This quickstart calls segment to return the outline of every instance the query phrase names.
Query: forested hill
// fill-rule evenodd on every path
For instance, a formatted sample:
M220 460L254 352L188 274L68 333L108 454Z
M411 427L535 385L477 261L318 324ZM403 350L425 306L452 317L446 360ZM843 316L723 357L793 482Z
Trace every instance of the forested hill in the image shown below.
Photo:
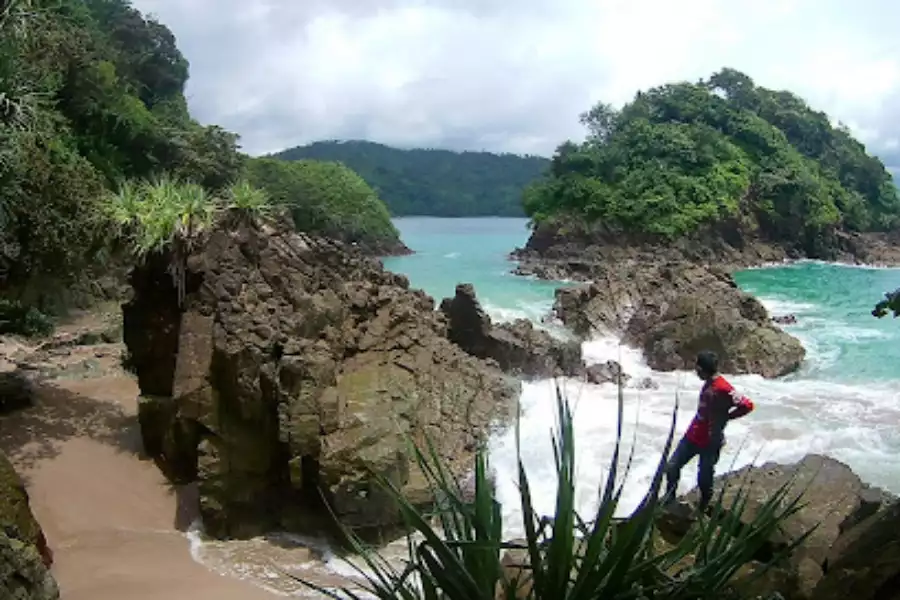
M900 197L889 172L844 126L833 126L826 114L813 109L793 93L760 88L745 74L726 68L705 81L664 85L640 93L619 111L600 103L581 117L589 132L584 143L565 142L556 150L549 173L526 192L525 209L537 224L562 219L572 222L602 224L604 230L665 239L688 237L712 229L767 240L812 256L826 256L835 245L837 231L863 232L892 230L900 224Z
M480 216L523 216L522 195L524 188L542 175L549 164L548 158L483 152L459 152L435 149L400 149L366 141L321 141L276 153L273 157L285 160L312 159L339 161L357 172L379 195L395 216L411 215L453 217Z

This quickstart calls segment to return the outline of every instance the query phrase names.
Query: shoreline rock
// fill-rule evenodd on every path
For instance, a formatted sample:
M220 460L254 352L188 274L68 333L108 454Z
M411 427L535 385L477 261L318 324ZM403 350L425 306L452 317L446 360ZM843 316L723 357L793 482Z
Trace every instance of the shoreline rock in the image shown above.
M769 378L782 376L799 368L806 352L798 340L777 327L771 320L765 307L752 296L740 290L730 275L721 270L677 261L663 260L651 263L633 259L606 265L594 265L592 273L601 283L564 287L557 290L554 312L561 321L578 336L586 338L594 331L609 331L622 337L624 343L641 350L650 367L658 371L691 370L697 351L708 349L719 354L722 370L729 373L757 373Z
M723 506L727 511L741 492L746 494L746 506L738 518L745 525L751 522L769 499L784 485L790 486L785 501L790 502L802 493L801 507L769 538L758 556L754 556L736 576L734 586L748 598L779 592L787 600L827 600L845 597L840 594L854 590L854 600L872 600L888 589L892 577L900 577L900 553L896 553L900 501L897 497L863 482L849 466L828 456L811 454L794 463L768 463L758 466L748 466L715 478L716 498L721 493ZM680 504L663 513L658 523L659 530L670 543L676 542L692 527L693 519L689 506L698 500L698 491L694 489L679 498ZM775 564L755 582L751 577L766 562L799 543L785 559ZM877 575L869 569L874 556L882 556Z
M467 354L447 339L447 324L425 292L410 290L407 278L385 271L380 262L345 244L296 233L288 223L271 223L258 228L246 225L218 230L188 258L181 305L169 271L170 257L157 256L132 272L133 299L123 306L125 343L141 389L140 418L145 447L173 480L198 482L201 514L208 532L215 537L249 537L274 529L339 538L319 490L343 523L365 537L390 536L401 524L396 506L374 481L373 473L387 478L422 506L432 502L423 478L409 456L405 435L421 443L428 435L455 476L470 468L470 458L493 426L509 420L520 383L489 363Z
M505 373L528 378L545 379L561 376L578 376L584 372L584 365L579 341L559 341L545 331L537 328L528 319L518 319L511 323L494 324L482 307L471 284L458 284L453 298L446 298L441 302L440 309L448 321L448 339L473 356L484 359L494 360Z

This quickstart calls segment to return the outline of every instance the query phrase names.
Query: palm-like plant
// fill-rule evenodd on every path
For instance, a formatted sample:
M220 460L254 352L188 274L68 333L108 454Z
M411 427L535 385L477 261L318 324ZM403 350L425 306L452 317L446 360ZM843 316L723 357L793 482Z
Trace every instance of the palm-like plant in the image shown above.
M429 482L437 501L433 515L426 515L405 499L397 486L382 478L377 479L396 501L405 520L422 541L415 543L408 537L408 555L403 566L392 564L345 528L352 550L361 556L367 568L356 567L365 580L364 591L380 599L427 600L484 600L528 598L537 600L624 599L634 600L651 599L680 600L722 597L736 571L755 556L783 521L801 509L800 494L789 498L793 481L786 482L749 520L741 518L747 503L747 491L743 486L726 506L722 492L714 503L709 518L700 519L677 544L662 550L657 542L656 523L662 509L657 501L675 428L675 411L662 457L642 503L628 519L615 518L624 483L617 484L624 404L621 385L616 445L597 509L590 522L582 520L575 506L575 442L570 409L562 393L557 389L558 430L553 439L557 479L555 515L552 519L539 517L533 507L530 483L520 457L518 475L525 544L503 542L501 512L488 478L487 458L482 451L475 456L475 498L470 503L429 444L425 451L411 445L412 455ZM502 555L512 549L528 557L520 568L503 570ZM347 588L333 592L300 579L303 583L332 598L360 598L359 593ZM432 527L431 516L436 516L441 527Z
M229 188L226 195L226 208L241 219L250 220L255 220L271 216L272 211L272 203L268 194L264 190L254 187L247 179L242 179Z

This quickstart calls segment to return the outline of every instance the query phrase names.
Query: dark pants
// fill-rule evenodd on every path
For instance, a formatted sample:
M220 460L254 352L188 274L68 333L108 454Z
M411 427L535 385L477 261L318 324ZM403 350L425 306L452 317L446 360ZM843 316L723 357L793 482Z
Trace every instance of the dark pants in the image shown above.
M682 468L696 456L699 456L698 474L697 481L700 494L700 509L705 509L711 500L713 491L714 470L719 458L721 447L720 443L711 442L709 446L702 448L683 437L672 454L666 467L667 490L664 498L666 502L674 500Z

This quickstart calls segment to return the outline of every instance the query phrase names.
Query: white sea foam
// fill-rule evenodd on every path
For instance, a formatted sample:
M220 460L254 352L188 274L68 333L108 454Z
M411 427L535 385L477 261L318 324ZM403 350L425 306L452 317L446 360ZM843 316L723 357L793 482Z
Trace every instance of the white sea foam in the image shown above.
M890 384L858 386L837 384L809 379L767 380L755 375L729 376L734 385L754 400L757 408L750 418L730 423L719 469L724 470L769 460L794 461L809 453L824 453L846 462L865 480L900 493L900 436L894 424L900 421L900 389ZM620 510L624 514L633 510L644 496L664 446L678 395L676 434L680 436L693 414L700 382L692 372L652 372L636 350L620 346L615 338L605 337L584 344L584 355L589 363L616 359L632 377L650 377L659 387L650 390L626 389L623 456L627 456L634 440L636 450ZM605 477L615 440L617 388L612 384L592 385L569 380L561 382L574 412L580 509L588 513L595 508L598 487ZM522 460L529 475L537 511L550 514L555 493L551 433L555 418L555 384L551 380L525 384L522 396ZM507 535L521 535L514 435L509 431L492 440L492 462L498 473L498 491L506 519ZM690 467L684 470L681 485L683 491L694 486L696 474Z

